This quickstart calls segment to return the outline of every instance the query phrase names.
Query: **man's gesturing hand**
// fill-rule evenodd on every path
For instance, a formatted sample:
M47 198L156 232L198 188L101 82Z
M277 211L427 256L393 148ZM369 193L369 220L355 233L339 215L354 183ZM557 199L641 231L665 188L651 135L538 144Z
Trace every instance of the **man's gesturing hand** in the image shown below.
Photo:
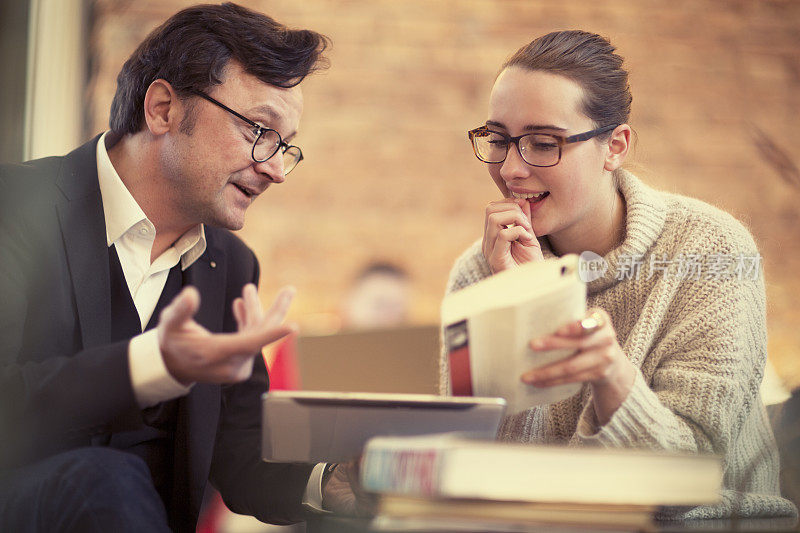
M367 517L374 516L377 504L377 499L375 495L367 492L361 487L360 478L360 458L347 463L339 464L334 471L329 481L323 488L323 508L338 514L361 517Z
M265 346L291 333L295 327L282 324L295 292L293 288L288 287L281 290L270 308L265 313L259 301L256 287L251 283L244 287L242 296L233 302L233 311L238 327L237 333L211 333L192 319L200 307L200 295L195 287L187 287L161 312L158 328L158 341L166 367L175 379L184 384L195 382L222 383L240 382L248 379L252 372L254 356Z

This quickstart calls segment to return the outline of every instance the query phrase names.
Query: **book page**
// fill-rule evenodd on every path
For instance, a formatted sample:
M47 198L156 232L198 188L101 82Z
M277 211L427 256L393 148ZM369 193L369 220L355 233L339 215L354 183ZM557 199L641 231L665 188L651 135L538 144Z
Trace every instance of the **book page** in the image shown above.
M457 395L498 396L507 399L509 415L537 405L550 404L567 398L580 391L581 383L544 388L536 388L521 382L520 377L524 372L573 355L568 351L535 352L528 347L532 339L551 334L567 323L583 319L586 309L586 287L578 275L578 257L571 255L562 258L527 264L503 272L446 297L442 307L442 316L446 332L453 331L458 324L458 343L450 343L446 334L446 349L450 355L452 392ZM464 377L471 379L471 385L464 386ZM461 324L466 320L466 332Z
M581 387L580 383L541 388L524 383L520 379L521 375L530 370L570 356L574 352L566 350L556 350L535 352L528 345L532 339L554 333L566 323L582 319L585 314L585 284L579 282L566 285L557 292L545 295L514 308L487 311L468 321L473 387L473 394L477 396L500 396L508 401L508 413L512 414L534 406L550 404L567 398L577 393Z

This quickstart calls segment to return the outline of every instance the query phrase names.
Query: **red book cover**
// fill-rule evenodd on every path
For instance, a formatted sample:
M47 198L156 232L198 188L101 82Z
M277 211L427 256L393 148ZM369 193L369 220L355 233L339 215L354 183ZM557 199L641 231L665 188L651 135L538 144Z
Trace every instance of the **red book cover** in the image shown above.
M448 326L445 331L445 342L448 353L451 389L453 396L473 396L470 364L469 341L467 326L467 321L465 320Z

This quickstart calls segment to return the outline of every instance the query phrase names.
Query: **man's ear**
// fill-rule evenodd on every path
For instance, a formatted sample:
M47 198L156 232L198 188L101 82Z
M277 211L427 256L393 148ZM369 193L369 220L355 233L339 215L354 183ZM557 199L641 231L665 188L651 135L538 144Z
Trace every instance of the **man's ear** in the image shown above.
M144 102L144 112L145 120L148 130L154 135L163 135L175 127L179 122L182 111L182 106L175 92L170 83L162 79L157 79L150 84L145 95Z
M628 124L622 124L614 129L611 136L607 142L607 150L604 165L604 169L608 171L613 171L621 167L625 159L630 148L632 130Z

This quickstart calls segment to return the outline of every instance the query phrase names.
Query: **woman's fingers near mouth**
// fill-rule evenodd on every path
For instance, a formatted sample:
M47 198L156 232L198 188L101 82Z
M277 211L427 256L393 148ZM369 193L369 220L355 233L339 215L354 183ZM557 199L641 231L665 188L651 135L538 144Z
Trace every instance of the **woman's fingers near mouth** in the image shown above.
M526 200L525 202L524 200L524 205L521 206L523 211L523 212L528 220L531 220L531 211L530 202Z

